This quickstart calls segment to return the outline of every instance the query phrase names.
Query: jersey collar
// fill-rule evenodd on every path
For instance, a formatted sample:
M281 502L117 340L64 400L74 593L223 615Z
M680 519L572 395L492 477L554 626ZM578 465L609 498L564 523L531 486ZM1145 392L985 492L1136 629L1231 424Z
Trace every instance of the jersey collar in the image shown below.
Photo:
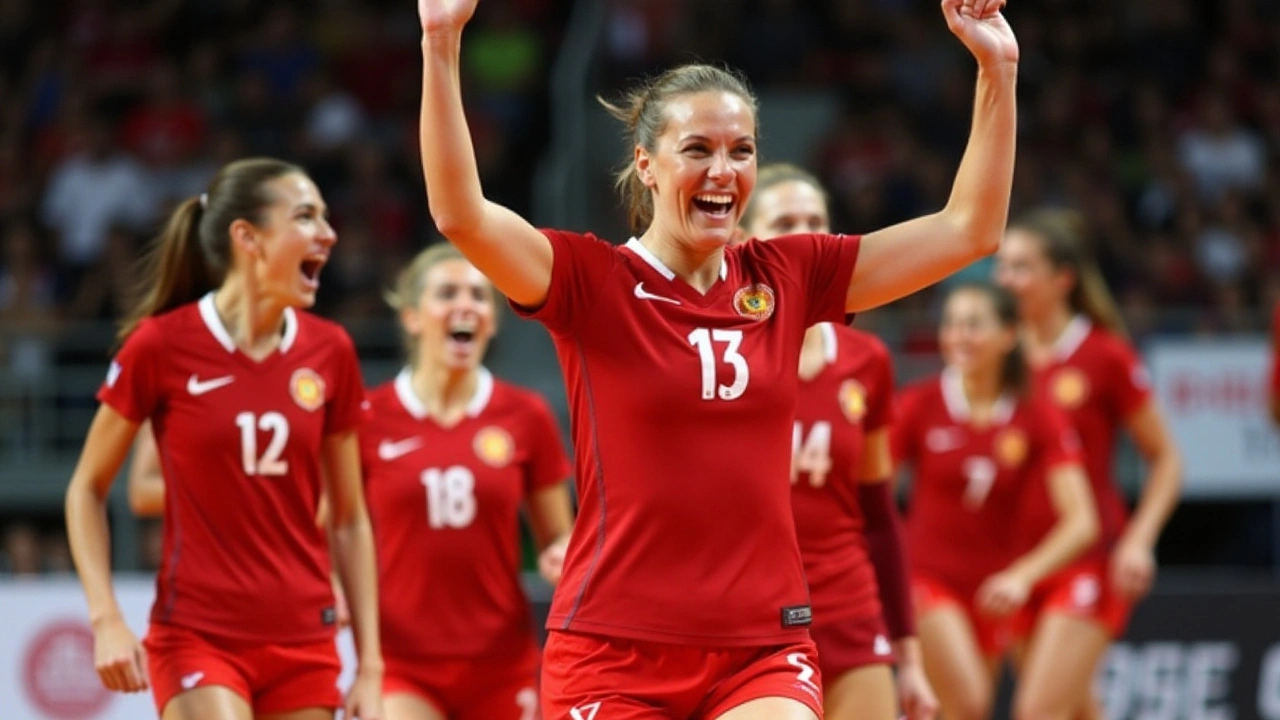
M1053 357L1059 361L1064 361L1073 355L1086 340L1092 329L1092 321L1085 315L1079 314L1074 316L1053 343L1051 349Z
M963 383L960 372L953 367L949 366L942 371L940 383L943 399L948 412L952 420L958 423L967 423L971 418L971 409L963 388ZM1016 398L1007 391L1001 393L992 410L992 425L1006 424L1011 418L1016 405Z
M209 291L198 302L198 310L205 325L215 339L227 352L232 353L236 350L235 342L222 322L217 312L214 301L214 291ZM298 326L295 310L291 307L284 310L284 332L279 347L279 352L284 353L288 351L296 341Z
M833 324L829 322L821 322L818 325L822 334L823 342L823 356L826 364L835 364L838 352L838 337Z
M669 281L676 279L676 273L669 268L633 236L626 242L625 247L632 251ZM722 256L719 274L720 281L727 279L727 264Z
M417 420L423 420L430 417L429 411L412 388L410 368L406 367L399 372L394 381L394 389L400 402L407 412ZM478 376L475 391L466 408L467 416L473 418L479 415L487 406L492 396L494 385L493 376L487 368L482 366L477 370Z

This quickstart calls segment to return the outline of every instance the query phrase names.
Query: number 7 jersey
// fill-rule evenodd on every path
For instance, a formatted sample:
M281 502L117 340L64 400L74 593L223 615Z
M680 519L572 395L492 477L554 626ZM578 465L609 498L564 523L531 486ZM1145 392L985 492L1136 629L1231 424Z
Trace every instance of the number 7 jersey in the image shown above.
M544 323L551 332L562 367L570 405L580 510L547 623L550 628L669 643L726 647L763 646L805 641L811 611L790 506L791 441L800 348L805 328L821 320L843 320L846 297L860 242L856 237L801 235L725 248L718 278L704 295L693 289L636 240L618 248L588 235L547 231L555 257L548 299L537 311L515 309Z
M142 322L123 344L98 395L99 400L136 424L151 419L166 489L162 558L151 622L187 628L222 637L266 643L297 643L323 640L335 632L326 536L315 520L321 486L320 459L323 437L354 429L363 417L363 389L353 343L340 326L306 313L285 310L283 335L278 350L259 362L246 357L238 348L219 319L211 295Z

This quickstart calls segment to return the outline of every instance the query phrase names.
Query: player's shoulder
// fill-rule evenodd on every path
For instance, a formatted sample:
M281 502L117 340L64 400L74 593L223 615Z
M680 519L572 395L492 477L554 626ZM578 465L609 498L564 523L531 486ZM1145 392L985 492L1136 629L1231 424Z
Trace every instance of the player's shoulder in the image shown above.
M320 316L305 310L295 309L293 313L298 326L299 335L306 333L311 341L328 341L337 340L349 345L354 344L344 326L337 322Z
M932 402L938 404L942 402L941 382L939 375L931 375L922 379L916 380L906 384L900 389L897 395L899 406L903 408L918 406Z
M522 414L534 415L550 413L549 405L542 395L531 389L506 380L501 379L495 376L492 381L493 385L492 397L490 402L493 409L503 409Z
M372 408L376 409L395 405L399 402L397 392L396 385L394 380L389 380L369 388L366 392L366 398Z
M1130 341L1120 333L1094 324L1080 349L1090 356L1105 359L1119 359L1127 361L1137 357L1137 352Z
M161 313L143 318L124 340L124 344L135 347L161 346L168 340L179 340L194 332L206 332L196 303L186 303Z

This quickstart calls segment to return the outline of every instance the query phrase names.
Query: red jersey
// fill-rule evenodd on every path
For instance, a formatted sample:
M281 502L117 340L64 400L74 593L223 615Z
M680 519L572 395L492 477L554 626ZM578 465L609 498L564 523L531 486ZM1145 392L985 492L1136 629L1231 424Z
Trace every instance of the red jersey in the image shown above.
M635 240L620 248L586 235L547 230L555 259L548 299L537 311L518 311L542 321L551 332L563 370L571 412L579 513L547 627L659 642L717 646L766 646L806 640L811 610L790 507L791 428L798 386L797 370L804 329L820 321L841 319L859 244L858 237L802 235L726 248L718 280L704 295L692 288Z
M821 327L826 364L816 377L800 380L793 432L793 450L798 472L792 491L792 507L816 624L849 618L878 618L881 611L875 572L868 555L863 516L858 501L858 471L866 435L887 427L891 419L893 380L891 359L885 346L876 337L839 324L823 323ZM820 469L826 477L814 476L813 469Z
M1084 462L1098 511L1101 532L1098 550L1105 551L1122 534L1128 513L1126 503L1118 490L1113 471L1117 434L1128 420L1151 396L1149 376L1132 348L1118 336L1095 326L1085 316L1077 316L1068 325L1054 344L1050 362L1034 369L1035 385L1041 395L1063 410L1078 434L1084 450ZM1039 511L1043 516L1047 496L1042 496Z
M166 485L162 558L151 622L183 627L223 637L274 643L295 643L319 641L335 633L326 532L314 522L320 493L320 447L325 436L353 429L362 418L363 389L354 346L342 327L303 312L284 311L284 334L277 351L259 362L246 357L237 347L217 315L211 292L202 299L141 322L115 357L98 399L135 423L151 419Z
M567 480L570 470L553 417L545 402L533 392L498 381L482 367L476 391L461 421L447 428L432 418L412 389L408 370L370 392L372 418L361 428L361 453L368 502L378 551L380 590L380 619L384 655L404 660L487 655L509 649L513 658L533 642L528 605L519 581L519 514L524 501L532 493Z
M1272 356L1271 361L1271 379L1270 383L1272 398L1280 397L1280 303L1278 303L1273 312L1271 331Z
M893 432L895 457L914 466L914 481L906 528L913 573L939 581L965 596L971 596L985 578L1007 566L1024 549L1015 546L1015 530L1011 522L1018 514L1025 488L1034 483L1045 484L1045 472L1060 464L1078 461L1078 442L1061 414L1042 401L1005 395L997 402L990 423L982 427L974 426L959 373L947 368L939 377L916 384L903 391Z

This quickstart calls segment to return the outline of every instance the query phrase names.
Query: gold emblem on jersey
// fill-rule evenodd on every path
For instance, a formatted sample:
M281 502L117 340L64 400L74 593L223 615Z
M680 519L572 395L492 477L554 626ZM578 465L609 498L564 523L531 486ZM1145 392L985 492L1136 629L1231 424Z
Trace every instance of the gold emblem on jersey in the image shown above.
M1051 379L1049 388L1050 394L1056 404L1060 407L1068 410L1072 410L1078 407L1088 398L1090 389L1088 378L1077 368L1065 367L1056 372Z
M315 411L323 406L325 399L325 380L315 371L306 367L295 370L290 379L290 388L291 396L299 406L308 411Z
M1028 441L1024 433L1019 429L1010 427L1003 430L997 435L994 441L994 454L1001 465L1010 468L1017 468L1025 461L1028 451Z
M841 384L838 395L839 405L846 418L852 423L857 424L863 420L867 412L865 388L857 380L848 379Z
M514 455L515 446L511 435L505 430L496 426L486 426L476 433L473 440L473 448L478 458L486 464L495 468L501 468L510 463Z
M775 295L773 290L766 285L757 283L738 289L733 298L733 305L736 312L745 317L762 321L767 319L773 314L775 306Z

